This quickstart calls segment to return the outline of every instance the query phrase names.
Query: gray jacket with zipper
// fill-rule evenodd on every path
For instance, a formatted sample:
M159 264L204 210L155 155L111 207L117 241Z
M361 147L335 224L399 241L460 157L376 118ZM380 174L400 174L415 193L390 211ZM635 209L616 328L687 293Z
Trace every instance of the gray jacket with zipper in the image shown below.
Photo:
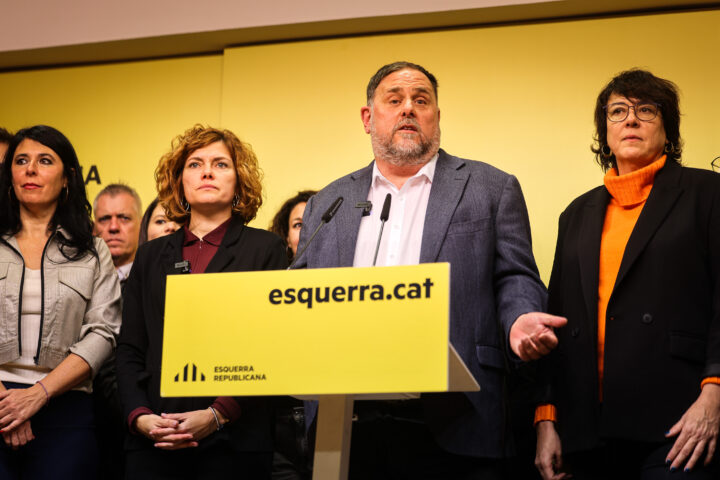
M94 375L115 347L121 321L121 293L117 274L113 265L109 250L102 239L94 238L97 257L89 253L79 260L69 260L62 255L57 235L68 235L60 226L51 236L44 249L41 268L42 294L41 332L37 348L33 355L37 366L53 369L71 353L78 355L88 363ZM20 320L22 289L24 278L24 261L17 242L13 236L0 236L0 365L19 359L21 355ZM92 379L87 379L75 388L88 392L92 391Z

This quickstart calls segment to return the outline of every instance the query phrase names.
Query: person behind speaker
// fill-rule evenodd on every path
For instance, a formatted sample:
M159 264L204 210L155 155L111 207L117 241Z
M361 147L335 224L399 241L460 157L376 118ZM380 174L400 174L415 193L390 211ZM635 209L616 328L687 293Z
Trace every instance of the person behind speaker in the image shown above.
M134 260L138 245L138 239L140 224L141 200L137 192L130 186L119 183L114 183L106 186L98 193L93 203L94 223L94 233L105 241L110 249L117 272L121 282L121 287L125 284Z
M276 401L275 451L273 465L273 480L292 480L309 479L311 474L310 461L309 457L312 449L305 431L305 419L303 402L291 397L279 397ZM291 262L296 254L301 230L303 225L302 218L308 199L318 192L312 190L302 190L284 202L274 217L268 229L284 240L289 262Z
M287 247L289 261L291 261L297 252L297 248L303 224L302 220L307 202L318 191L310 190L304 190L299 192L294 196L285 201L274 217L270 225L269 230L283 239Z
M150 204L145 211L140 223L139 244L170 234L178 230L180 226L167 218L166 210L156 197Z

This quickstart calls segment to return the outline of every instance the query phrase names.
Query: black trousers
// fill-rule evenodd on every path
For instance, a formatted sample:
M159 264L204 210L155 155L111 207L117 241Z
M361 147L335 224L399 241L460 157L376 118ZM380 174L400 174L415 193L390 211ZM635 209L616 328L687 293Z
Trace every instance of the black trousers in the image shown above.
M127 430L126 420L123 414L118 391L114 353L102 366L95 377L93 384L93 396L96 424L96 431L100 453L100 471L104 480L120 480L124 478L125 459L124 454L124 441Z
M497 480L506 478L502 461L498 459L485 459L456 455L443 450L435 441L432 433L423 420L422 407L418 399L398 402L360 402L356 405L357 421L353 423L351 446L349 479L354 480Z
M272 480L311 480L311 457L312 449L305 431L305 420L303 402L291 397L276 397L275 402L275 430Z
M717 459L718 451L710 466L704 467L701 460L691 472L685 472L682 468L672 473L664 461L674 442L660 443L650 443L619 440L610 440L602 447L586 452L568 454L564 456L564 470L571 473L575 480L680 480L684 479L703 480L720 480L720 470Z
M38 480L43 479L66 480L98 480L98 449L95 432L93 401L91 395L83 392L70 391L53 399L30 419L31 426L35 439L14 451L0 439L0 480ZM26 388L31 385L18 384L3 382L7 389Z
M237 451L228 438L221 441L201 442L198 447L169 451L158 449L151 446L143 449L126 451L126 463L125 472L127 480L209 480L230 478L241 480L271 480L273 452L251 452Z

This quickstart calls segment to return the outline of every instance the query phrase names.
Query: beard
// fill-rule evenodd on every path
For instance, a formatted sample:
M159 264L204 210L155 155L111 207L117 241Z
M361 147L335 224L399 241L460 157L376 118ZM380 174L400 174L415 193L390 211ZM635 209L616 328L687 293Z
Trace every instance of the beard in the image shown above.
M370 124L370 132L373 151L376 158L380 158L395 166L421 165L426 163L439 151L440 137L440 128L437 128L432 138L428 138L422 131L418 122L413 118L407 118L399 122L395 126L389 135L383 135L376 130L374 120L371 115ZM395 141L395 135L399 129L409 124L417 128L415 133L400 133L401 137L408 138L414 137L420 140L410 143Z

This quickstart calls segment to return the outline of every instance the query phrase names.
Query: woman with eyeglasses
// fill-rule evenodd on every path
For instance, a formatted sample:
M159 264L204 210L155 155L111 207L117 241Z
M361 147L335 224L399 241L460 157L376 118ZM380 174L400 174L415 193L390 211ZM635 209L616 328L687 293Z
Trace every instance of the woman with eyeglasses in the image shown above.
M536 414L538 441L536 463L544 479L621 479L684 478L719 479L717 447L720 414L720 177L710 171L681 167L682 146L677 86L642 69L621 72L601 91L595 107L596 142L592 150L605 173L604 184L575 199L560 216L557 245L549 289L549 312L567 317L568 325L558 332L559 346L542 364L545 384Z

